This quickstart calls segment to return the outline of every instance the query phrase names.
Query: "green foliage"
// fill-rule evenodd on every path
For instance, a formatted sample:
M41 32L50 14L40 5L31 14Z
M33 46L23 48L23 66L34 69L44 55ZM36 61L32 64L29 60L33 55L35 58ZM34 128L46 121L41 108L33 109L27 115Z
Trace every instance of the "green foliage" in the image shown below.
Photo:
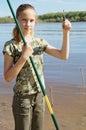
M63 18L63 13L62 12L59 12L55 13L48 13L43 15L39 15L38 18L37 22L62 22ZM64 12L64 14L66 17L68 19L72 22L86 21L86 11L72 11L74 12L70 11L72 12ZM13 23L14 21L14 19L9 16L5 16L7 17L0 17L0 23Z
M13 18L12 18L9 16L5 17L0 17L0 23L13 23L14 22Z
M55 13L48 13L43 15L39 15L38 20L44 22L61 22L63 19L63 13L62 12L59 12ZM86 11L75 11L71 12L65 12L64 14L68 20L69 19L72 23L73 22L86 21Z

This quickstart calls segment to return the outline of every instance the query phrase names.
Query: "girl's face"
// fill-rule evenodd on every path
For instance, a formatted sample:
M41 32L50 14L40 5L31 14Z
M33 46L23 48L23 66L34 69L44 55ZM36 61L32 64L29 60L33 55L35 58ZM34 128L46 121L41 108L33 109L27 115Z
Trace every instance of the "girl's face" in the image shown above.
M27 9L23 11L22 11L18 17L18 19L22 32L24 36L30 35L30 37L33 32L36 19L36 14L34 10L32 9Z

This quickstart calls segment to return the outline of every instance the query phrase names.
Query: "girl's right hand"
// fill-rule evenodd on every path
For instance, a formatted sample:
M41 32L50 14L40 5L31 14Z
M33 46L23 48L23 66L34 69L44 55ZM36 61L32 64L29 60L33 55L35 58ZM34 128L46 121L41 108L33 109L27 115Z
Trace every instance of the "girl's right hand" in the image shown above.
M30 45L30 42L32 42L32 37L28 36L26 38L25 36L26 45L24 47L23 45L22 56L26 61L28 58L29 57L32 55L33 51L33 50Z
M25 46L23 46L22 53L22 58L26 60L32 55L33 51L33 50L29 44L28 46L27 42Z

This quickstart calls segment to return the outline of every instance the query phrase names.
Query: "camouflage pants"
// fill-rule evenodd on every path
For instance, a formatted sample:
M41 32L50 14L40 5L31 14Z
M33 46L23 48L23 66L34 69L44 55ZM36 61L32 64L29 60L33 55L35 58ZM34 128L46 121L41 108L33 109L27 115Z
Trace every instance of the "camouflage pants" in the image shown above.
M22 98L14 96L13 101L13 106L12 104L14 118L15 122L15 130L43 130L43 125L44 115L45 105L44 100L42 94L43 93L37 93L39 94L34 94L29 96L25 96Z

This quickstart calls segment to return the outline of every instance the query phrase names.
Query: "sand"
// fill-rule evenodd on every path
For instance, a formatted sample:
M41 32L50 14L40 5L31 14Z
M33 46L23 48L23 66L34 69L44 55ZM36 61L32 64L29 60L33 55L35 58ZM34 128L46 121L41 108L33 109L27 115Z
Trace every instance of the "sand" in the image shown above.
M47 88L47 93L48 97L53 109L55 117L56 117L60 130L86 130L86 89L84 89L84 90L78 87L73 87L69 86L65 87L61 86L53 87L52 85L52 89L48 83ZM11 88L2 86L1 84L0 86L0 90L4 90L0 92L0 130L14 130L14 121L12 113L12 106L11 108L12 101L13 92L9 90L13 89ZM45 121L44 130L56 130L55 126L51 117L51 115L48 108L47 109L47 104L46 106L45 117ZM10 91L6 91L7 90L8 90Z

